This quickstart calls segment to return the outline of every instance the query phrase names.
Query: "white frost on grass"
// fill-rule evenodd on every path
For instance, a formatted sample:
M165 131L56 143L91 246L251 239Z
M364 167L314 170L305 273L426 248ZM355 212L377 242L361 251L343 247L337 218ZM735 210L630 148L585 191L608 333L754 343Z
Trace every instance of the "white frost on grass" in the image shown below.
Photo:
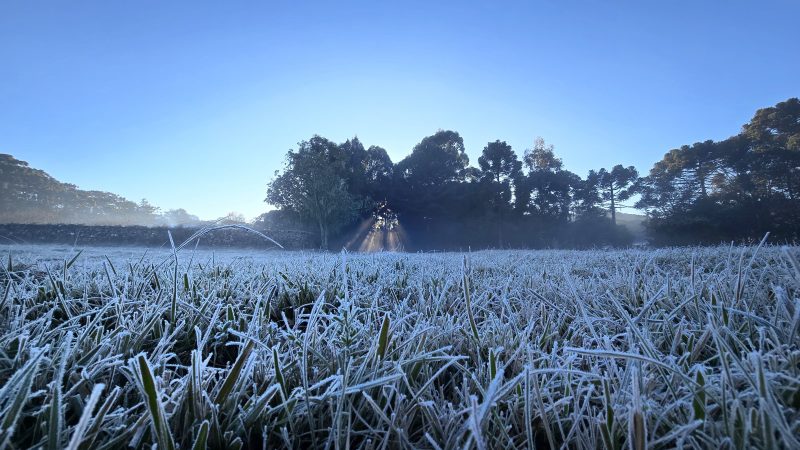
M732 247L610 251L499 251L465 254L335 254L304 252L179 251L176 264L171 249L87 248L72 262L78 250L60 246L0 247L4 259L0 279L0 447L103 448L164 446L210 448L463 448L674 448L800 448L800 274L797 249Z

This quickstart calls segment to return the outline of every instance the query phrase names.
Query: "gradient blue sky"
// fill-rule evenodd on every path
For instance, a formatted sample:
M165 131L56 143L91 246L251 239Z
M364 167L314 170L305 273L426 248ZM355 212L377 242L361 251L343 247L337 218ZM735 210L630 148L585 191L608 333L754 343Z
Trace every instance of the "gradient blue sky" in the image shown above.
M800 94L800 1L704 1L392 2L113 2L9 1L0 2L0 153L9 153L83 189L107 190L135 200L145 198L165 209L182 207L207 219L238 211L251 218L268 209L263 202L266 184L290 147L316 133L340 142L356 134L367 145L383 145L395 162L406 156L417 141L441 128L461 132L473 165L488 140L506 139L520 155L538 135L554 145L568 168L583 176L591 168L634 164L643 174L670 148L706 139L721 139L735 134L757 109Z

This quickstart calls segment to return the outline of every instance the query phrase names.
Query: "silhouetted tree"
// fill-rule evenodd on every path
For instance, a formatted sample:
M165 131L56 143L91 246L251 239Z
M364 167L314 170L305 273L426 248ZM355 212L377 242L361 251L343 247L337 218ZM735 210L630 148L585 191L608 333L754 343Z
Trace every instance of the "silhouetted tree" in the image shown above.
M761 189L761 195L784 197L790 200L797 200L800 193L800 99L792 98L775 106L758 110L750 122L743 126L742 134L748 145L748 151L757 157L753 159L751 168L755 182Z
M484 148L482 154L478 160L482 175L489 178L496 183L500 183L504 181L508 181L519 175L521 171L521 164L513 150L506 142L497 140L489 143Z
M370 146L366 153L366 158L364 162L364 167L366 182L366 191L375 201L385 201L388 197L394 171L394 165L386 150L378 146Z
M518 179L521 175L521 163L512 148L506 142L498 140L487 144L478 160L480 171L479 177L484 181L481 189L484 193L486 213L490 213L496 218L495 223L498 234L498 247L504 247L503 231L505 219L511 210L512 188L512 180Z
M609 206L612 223L616 226L616 211L621 206L617 203L630 199L635 194L638 187L638 172L633 166L625 167L621 165L616 165L609 171L603 168L597 172L597 184L601 197Z
M357 204L358 214L364 216L370 214L373 208L373 202L368 192L366 171L367 157L367 151L358 138L354 137L337 146L339 147L331 154L331 158L338 162L334 165L345 182L347 190Z
M448 182L462 181L464 177L464 171L469 163L469 159L465 152L463 140L457 132L440 130L433 135L426 137L414 147L410 155L397 164L397 172L411 185L417 187L436 187Z
M516 204L519 211L533 216L537 216L551 225L568 221L572 203L572 192L581 180L577 175L563 169L562 159L556 157L553 145L547 145L541 137L535 139L534 147L525 152L525 164L528 169L527 176L518 180Z
M642 199L636 204L641 207L651 207L661 215L675 211L684 210L689 205L696 201L705 199L719 186L726 173L723 163L723 158L718 144L711 140L672 150L666 154L663 159L655 164L649 175L642 180L641 187Z
M300 142L296 151L290 150L287 154L287 161L283 173L276 173L276 177L269 184L265 201L273 205L295 211L315 223L319 230L321 248L327 248L331 232L352 219L356 211L353 197L347 189L347 181L341 174L345 172L338 145L328 140L316 135L307 141Z
M800 230L800 204L798 197L800 190L800 100L790 99L775 106L758 110L750 122L744 125L740 134L719 142L708 141L672 150L656 163L642 183L642 198L636 205L647 210L651 229L670 242L716 242L733 239L757 239L769 230L778 239L796 239Z
M453 131L444 131L440 130L433 135L426 137L412 149L412 153L395 165L393 186L390 203L400 218L404 220L409 229L425 233L428 239L432 239L438 222L453 220L459 202L463 197L456 185L464 181L467 173L468 157L465 152L463 140L459 134Z

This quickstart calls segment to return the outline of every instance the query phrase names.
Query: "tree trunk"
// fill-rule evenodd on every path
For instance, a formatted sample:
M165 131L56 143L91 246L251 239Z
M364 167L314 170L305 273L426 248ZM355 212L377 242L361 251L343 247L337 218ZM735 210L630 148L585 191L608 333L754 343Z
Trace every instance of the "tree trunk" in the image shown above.
M615 205L615 196L614 192L613 183L610 188L610 194L611 206L610 204L612 222L616 227Z
M503 248L504 244L503 239L503 209L505 205L504 204L501 193L499 202L500 207L499 214L498 213L499 218L498 227L498 244L499 248ZM500 184L500 176L498 172L495 177L496 184L499 186Z
M696 173L700 183L701 192L701 196L702 198L706 198L707 197L707 193L706 182L707 176L705 172L699 167L698 166Z
M503 232L504 216L502 208L499 212L498 233L498 242L499 248L503 248L504 244L503 239Z
M323 221L320 219L318 222L319 227L320 231L320 238L321 242L320 247L321 249L326 250L328 249L328 237L327 228Z

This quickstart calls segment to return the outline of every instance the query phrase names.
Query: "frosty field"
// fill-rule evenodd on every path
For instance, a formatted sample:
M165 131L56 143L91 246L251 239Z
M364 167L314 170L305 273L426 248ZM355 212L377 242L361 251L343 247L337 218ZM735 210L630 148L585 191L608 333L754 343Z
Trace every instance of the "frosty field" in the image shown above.
M0 276L0 448L263 448L478 448L721 448L800 448L800 253L797 248L749 247L608 251L512 251L430 254L340 254L273 252L150 251L139 249L87 249L77 256L78 248L4 246Z

